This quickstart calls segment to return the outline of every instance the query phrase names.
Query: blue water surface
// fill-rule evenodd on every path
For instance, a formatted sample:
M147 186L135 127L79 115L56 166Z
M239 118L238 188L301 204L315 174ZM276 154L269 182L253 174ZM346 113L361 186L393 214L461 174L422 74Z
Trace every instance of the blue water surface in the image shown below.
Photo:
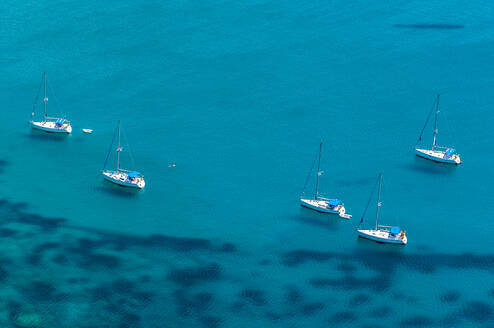
M493 148L494 28L492 21L493 3L486 1L260 1L24 1L5 0L0 3L0 86L3 111L0 132L0 292L0 322L3 327L345 327L489 327L494 321L494 246ZM358 239L355 230L379 172L384 172L382 224L397 224L407 230L408 246L392 247ZM413 148L437 93L441 94L438 143L457 148L465 163L457 167L440 165L414 157ZM325 196L341 198L352 217L350 221L300 208L298 198L317 152L320 139L324 141L320 190ZM145 190L134 192L104 182L100 173L118 120L122 121L122 166L142 172L148 181ZM48 74L48 110L50 115L67 115L75 131L66 138L32 131L28 124L43 71ZM363 225L372 227L375 206L372 202ZM424 145L432 141L431 125L424 134ZM311 178L306 191L311 194L315 184ZM82 133L81 128L95 129L92 135ZM113 153L108 165L116 165ZM43 105L38 100L37 116Z

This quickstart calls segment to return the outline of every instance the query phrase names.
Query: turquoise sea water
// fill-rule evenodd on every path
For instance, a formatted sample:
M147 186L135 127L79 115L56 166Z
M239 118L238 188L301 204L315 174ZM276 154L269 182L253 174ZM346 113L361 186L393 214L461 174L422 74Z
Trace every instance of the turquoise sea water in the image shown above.
M487 1L402 1L379 3L364 1L242 1L58 1L24 2L8 0L0 4L2 127L0 131L0 275L1 283L0 320L2 327L324 327L382 327L393 325L412 327L488 327L494 322L493 183L493 146L494 28L492 21L493 4ZM407 230L408 246L391 247L358 239L355 230L379 171L384 173L382 223L399 224ZM438 143L457 147L465 163L458 167L441 166L415 157L412 149L437 93L442 93ZM130 149L137 169L146 176L147 189L135 193L103 182L100 172L118 119L125 132L123 166L131 167ZM353 218L349 221L300 208L297 201L321 139L325 141L322 162L321 193L342 199ZM27 125L43 70L49 74L49 114L67 114L74 128L72 135L62 138L34 132ZM370 207L367 224L372 225L374 207ZM93 135L82 134L81 128L94 128ZM433 127L429 127L424 138L429 142Z

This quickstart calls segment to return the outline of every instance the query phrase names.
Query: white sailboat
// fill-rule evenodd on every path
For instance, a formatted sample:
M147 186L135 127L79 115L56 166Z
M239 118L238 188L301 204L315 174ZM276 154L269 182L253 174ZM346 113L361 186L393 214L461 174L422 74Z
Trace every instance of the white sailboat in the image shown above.
M304 191L300 199L301 206L323 213L336 214L343 218L350 219L351 215L346 213L346 210L342 201L338 199L333 199L322 197L319 193L319 179L323 172L320 169L321 158L322 148L322 141L319 148L318 167L316 177L316 182L314 198L304 198L305 190L304 186Z
M44 103L44 113L42 121L34 121L34 117L35 113L33 109L32 118L30 122L31 127L34 129L40 130L51 133L58 133L69 134L73 131L70 123L66 118L48 117L47 114L47 103L48 101L47 92L46 73L43 73L44 95L43 101Z
M449 164L453 164L457 165L462 163L460 156L453 147L443 147L437 145L437 136L438 132L437 123L439 111L439 95L437 95L435 106L435 117L433 135L432 148L419 148L418 143L422 140L422 136L429 120L431 115L432 111L430 112L423 129L415 146L415 154L420 157L436 162Z
M371 240L382 243L395 244L399 244L403 245L407 244L406 232L402 230L397 226L385 226L379 224L379 212L382 205L380 200L382 185L382 172L379 176L379 182L377 203L376 216L376 222L375 229L357 229L359 237L365 238ZM372 198L373 191L371 196L362 216L359 226L363 223L365 214Z
M120 121L118 121L118 128L117 126L118 134L118 145L116 150L117 154L116 170L106 169L106 165L113 146L113 140L108 153L102 173L104 178L105 179L111 182L121 186L141 189L145 187L145 182L144 177L141 173L134 171L127 170L120 168L120 153L123 149L120 145Z

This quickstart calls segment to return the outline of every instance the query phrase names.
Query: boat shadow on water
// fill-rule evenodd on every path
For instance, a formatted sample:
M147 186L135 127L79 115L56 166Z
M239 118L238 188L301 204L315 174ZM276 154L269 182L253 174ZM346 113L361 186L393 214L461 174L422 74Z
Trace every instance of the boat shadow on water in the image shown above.
M403 244L382 242L368 239L357 236L357 246L362 248L368 251L370 246L370 251L374 251L378 252L379 251L384 247L386 252L393 252L399 253L403 250L404 250Z
M100 183L103 185L99 186L94 186L93 189L97 192L115 196L123 198L133 198L138 197L141 192L143 192L143 190L141 190L133 188L129 188L115 184L112 183L106 180L104 180Z
M62 142L67 140L68 136L67 134L56 133L52 133L39 130L31 129L30 132L26 133L23 134L24 137L33 140L37 140L45 142L46 141Z
M2 159L0 159L0 173L1 175L4 171L4 170L10 163L9 161Z
M399 169L400 168L430 175L450 175L455 174L457 169L456 165L441 163L433 162L429 160L416 156L415 157L414 162L405 164L399 165Z
M294 220L298 221L302 223L311 225L329 230L334 231L338 230L339 222L342 218L335 214L320 213L300 206L300 215L294 217Z

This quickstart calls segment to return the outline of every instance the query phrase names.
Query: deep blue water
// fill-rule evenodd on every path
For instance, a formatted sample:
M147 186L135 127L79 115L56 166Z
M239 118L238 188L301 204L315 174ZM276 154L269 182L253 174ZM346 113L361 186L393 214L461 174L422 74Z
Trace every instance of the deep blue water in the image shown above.
M8 0L0 4L2 127L0 131L0 277L1 283L0 320L2 327L302 327L377 327L393 325L413 327L487 327L494 322L493 184L494 28L492 21L493 4L487 1L397 1L390 3L331 1L261 1L239 2L211 1L53 1L23 2ZM382 223L398 224L407 230L408 246L390 247L358 239L355 230L379 171L384 173ZM438 142L457 147L465 163L458 167L438 165L415 157L412 149L437 93L441 93ZM324 140L321 193L342 199L353 218L349 221L299 208L298 198L320 142ZM134 193L103 182L100 173L118 119L125 134L122 164L145 173L147 189ZM75 131L66 138L32 132L27 124L43 70L49 75L49 114L64 114L71 120ZM373 205L364 224L372 225ZM93 135L82 134L81 128L94 128ZM433 129L429 126L424 139L429 143Z

